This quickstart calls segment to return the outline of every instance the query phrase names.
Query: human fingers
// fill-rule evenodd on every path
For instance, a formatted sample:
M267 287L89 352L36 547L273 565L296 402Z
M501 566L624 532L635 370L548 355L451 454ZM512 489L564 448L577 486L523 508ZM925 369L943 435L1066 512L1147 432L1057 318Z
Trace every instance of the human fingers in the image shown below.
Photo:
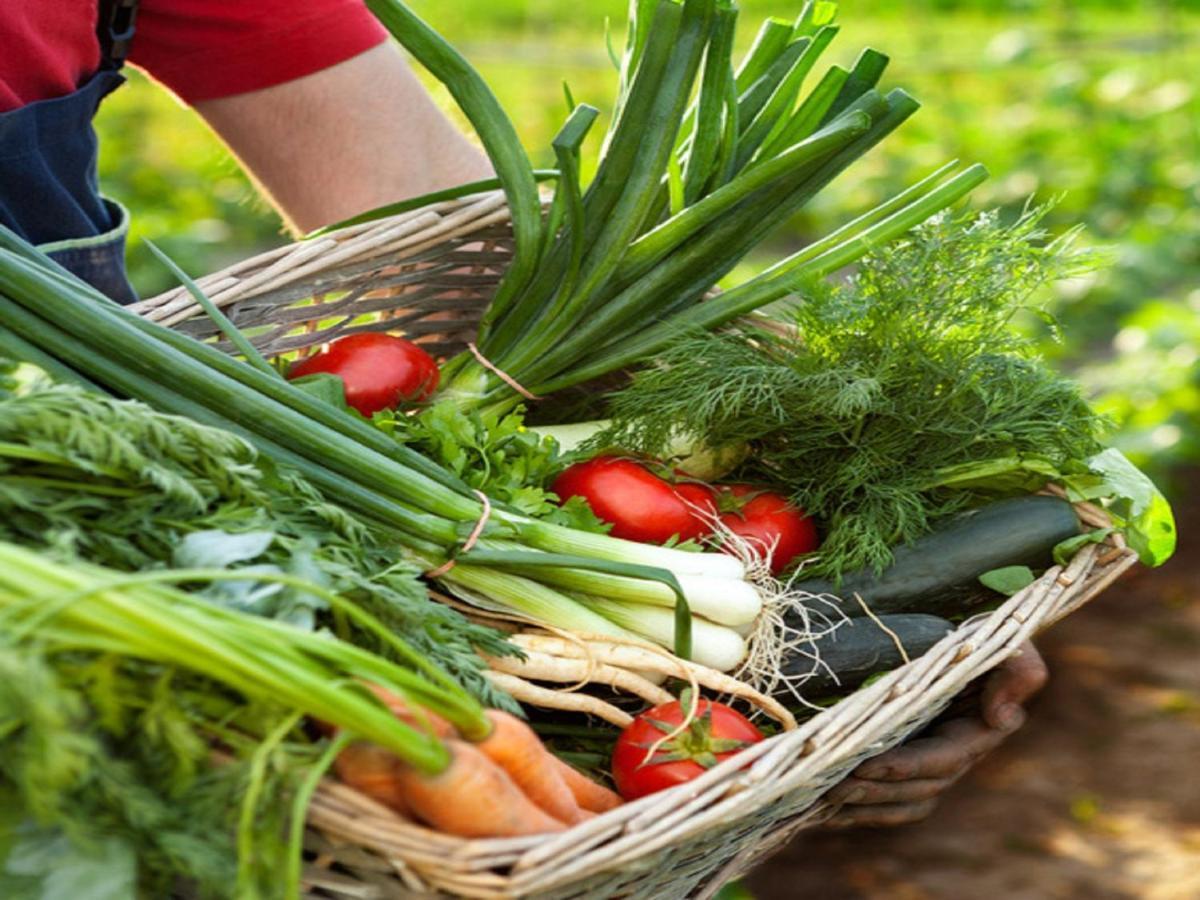
M928 800L915 803L908 803L862 806L846 806L841 809L825 823L829 827L837 828L858 827L893 827L920 821L928 817L936 807L936 800Z
M981 719L964 718L947 721L928 737L919 738L863 763L853 774L859 778L880 781L904 781L914 779L958 777L977 760L1002 742L1009 732L988 727ZM1020 715L1023 722L1024 713L1021 709Z
M937 798L954 784L955 778L912 779L905 781L877 781L850 777L827 793L827 800L845 805L880 805L918 802Z
M1031 642L1025 642L1017 656L1012 657L1000 666L989 676L984 687L981 703L984 720L992 727L1004 731L1015 731L1024 721L1023 705L1047 683L1048 671L1045 662Z

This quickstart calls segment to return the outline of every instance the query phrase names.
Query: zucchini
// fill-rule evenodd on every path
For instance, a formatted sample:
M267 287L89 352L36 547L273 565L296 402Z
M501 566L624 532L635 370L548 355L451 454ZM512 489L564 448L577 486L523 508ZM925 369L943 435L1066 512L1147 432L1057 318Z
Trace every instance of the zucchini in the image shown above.
M812 594L837 596L837 608L848 617L863 616L864 611L854 595L861 596L875 614L922 612L953 618L969 614L1001 597L978 583L978 576L998 567L1025 565L1035 570L1047 568L1052 562L1052 550L1058 543L1079 533L1080 525L1070 502L1047 496L1029 496L1001 501L954 516L934 532L895 550L893 564L880 574L868 570L846 575L839 586L824 578L798 582L792 587Z
M813 670L814 656L818 656L822 664L818 671L797 687L798 693L809 698L818 698L856 688L873 675L891 670L905 662L896 642L897 637L909 658L913 659L923 654L955 628L950 622L936 616L920 614L885 615L878 618L895 637L869 617L845 620L828 634L817 640L803 645L784 663L783 672L789 676L801 676Z

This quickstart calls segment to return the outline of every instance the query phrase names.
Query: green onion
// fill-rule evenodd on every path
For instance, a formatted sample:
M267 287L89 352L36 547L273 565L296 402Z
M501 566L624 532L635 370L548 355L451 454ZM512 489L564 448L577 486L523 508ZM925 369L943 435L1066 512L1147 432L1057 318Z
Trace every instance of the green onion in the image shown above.
M82 564L67 566L11 544L0 543L0 618L8 635L15 638L29 619L43 619L28 636L49 647L113 653L184 668L223 683L247 697L279 702L381 745L424 772L437 773L449 763L449 755L437 739L402 722L362 686L359 679L369 679L405 697L409 686L421 684L413 673L328 636L311 634L268 620L222 609L161 585L127 585L119 589L111 586L123 576ZM43 608L63 595L71 599L46 616ZM485 727L481 709L470 711L480 727ZM467 711L465 695L454 700ZM419 686L427 694L433 687L427 683Z
M518 291L533 272L538 259L541 229L541 206L532 167L512 124L489 87L469 63L441 36L398 0L366 0L367 6L401 44L449 90L476 130L508 198L514 229L514 256L506 275L507 290Z

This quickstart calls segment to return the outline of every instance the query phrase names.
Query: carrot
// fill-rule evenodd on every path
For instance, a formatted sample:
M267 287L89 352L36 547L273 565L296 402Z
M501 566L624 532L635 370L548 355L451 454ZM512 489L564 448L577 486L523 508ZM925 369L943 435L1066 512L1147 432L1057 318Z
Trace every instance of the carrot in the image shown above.
M584 810L596 813L602 813L621 805L623 801L615 792L595 782L564 761L551 755L555 765L577 802Z
M504 770L529 799L554 817L569 824L575 824L587 818L554 762L554 758L531 728L515 716L498 710L489 710L485 713L494 726L491 735L474 745Z
M334 771L345 784L398 813L408 816L409 809L397 778L397 770L404 765L396 755L375 745L364 742L357 742L348 746L339 753L333 764Z
M439 831L464 837L501 837L530 835L563 831L566 825L544 811L526 797L504 770L490 759L475 745L459 740L451 740L446 743L453 757L450 766L440 774L430 776L402 763L395 770L396 785L414 814Z
M454 726L447 720L428 710L421 709L419 713L414 713L407 701L385 688L368 682L367 686L388 708L399 720L423 731L427 731L442 739L458 736Z

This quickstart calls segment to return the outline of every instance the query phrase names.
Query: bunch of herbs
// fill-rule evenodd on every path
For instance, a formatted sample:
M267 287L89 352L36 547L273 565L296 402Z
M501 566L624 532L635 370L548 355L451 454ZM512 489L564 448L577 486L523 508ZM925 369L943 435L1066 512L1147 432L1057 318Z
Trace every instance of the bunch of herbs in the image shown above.
M980 493L1035 490L1047 477L1097 453L1104 421L1092 411L1075 384L1044 366L1017 320L1035 307L1044 286L1087 269L1096 257L1073 247L1071 235L1048 241L1039 224L1046 210L1033 209L1009 226L991 212L969 220L938 216L904 239L867 256L856 275L838 284L804 284L797 300L768 319L749 320L719 335L686 335L612 398L613 427L597 442L661 456L680 430L716 449L750 442L753 451L738 476L784 487L824 528L823 548L806 571L827 576L890 563L892 547L925 534L936 520L978 500Z
M308 630L329 625L376 652L389 653L368 633L348 633L352 623L338 620L319 595L300 586L263 582L262 575L285 573L353 599L433 661L441 665L486 704L513 706L482 674L485 665L475 649L494 655L513 652L496 631L470 622L450 608L430 601L416 567L402 560L387 533L327 501L297 473L275 465L239 436L180 417L163 414L135 401L118 400L71 385L54 384L25 368L19 380L11 370L0 390L0 539L49 551L61 560L79 559L127 572L161 569L236 569L247 578L195 586L206 598L227 607L279 619Z

